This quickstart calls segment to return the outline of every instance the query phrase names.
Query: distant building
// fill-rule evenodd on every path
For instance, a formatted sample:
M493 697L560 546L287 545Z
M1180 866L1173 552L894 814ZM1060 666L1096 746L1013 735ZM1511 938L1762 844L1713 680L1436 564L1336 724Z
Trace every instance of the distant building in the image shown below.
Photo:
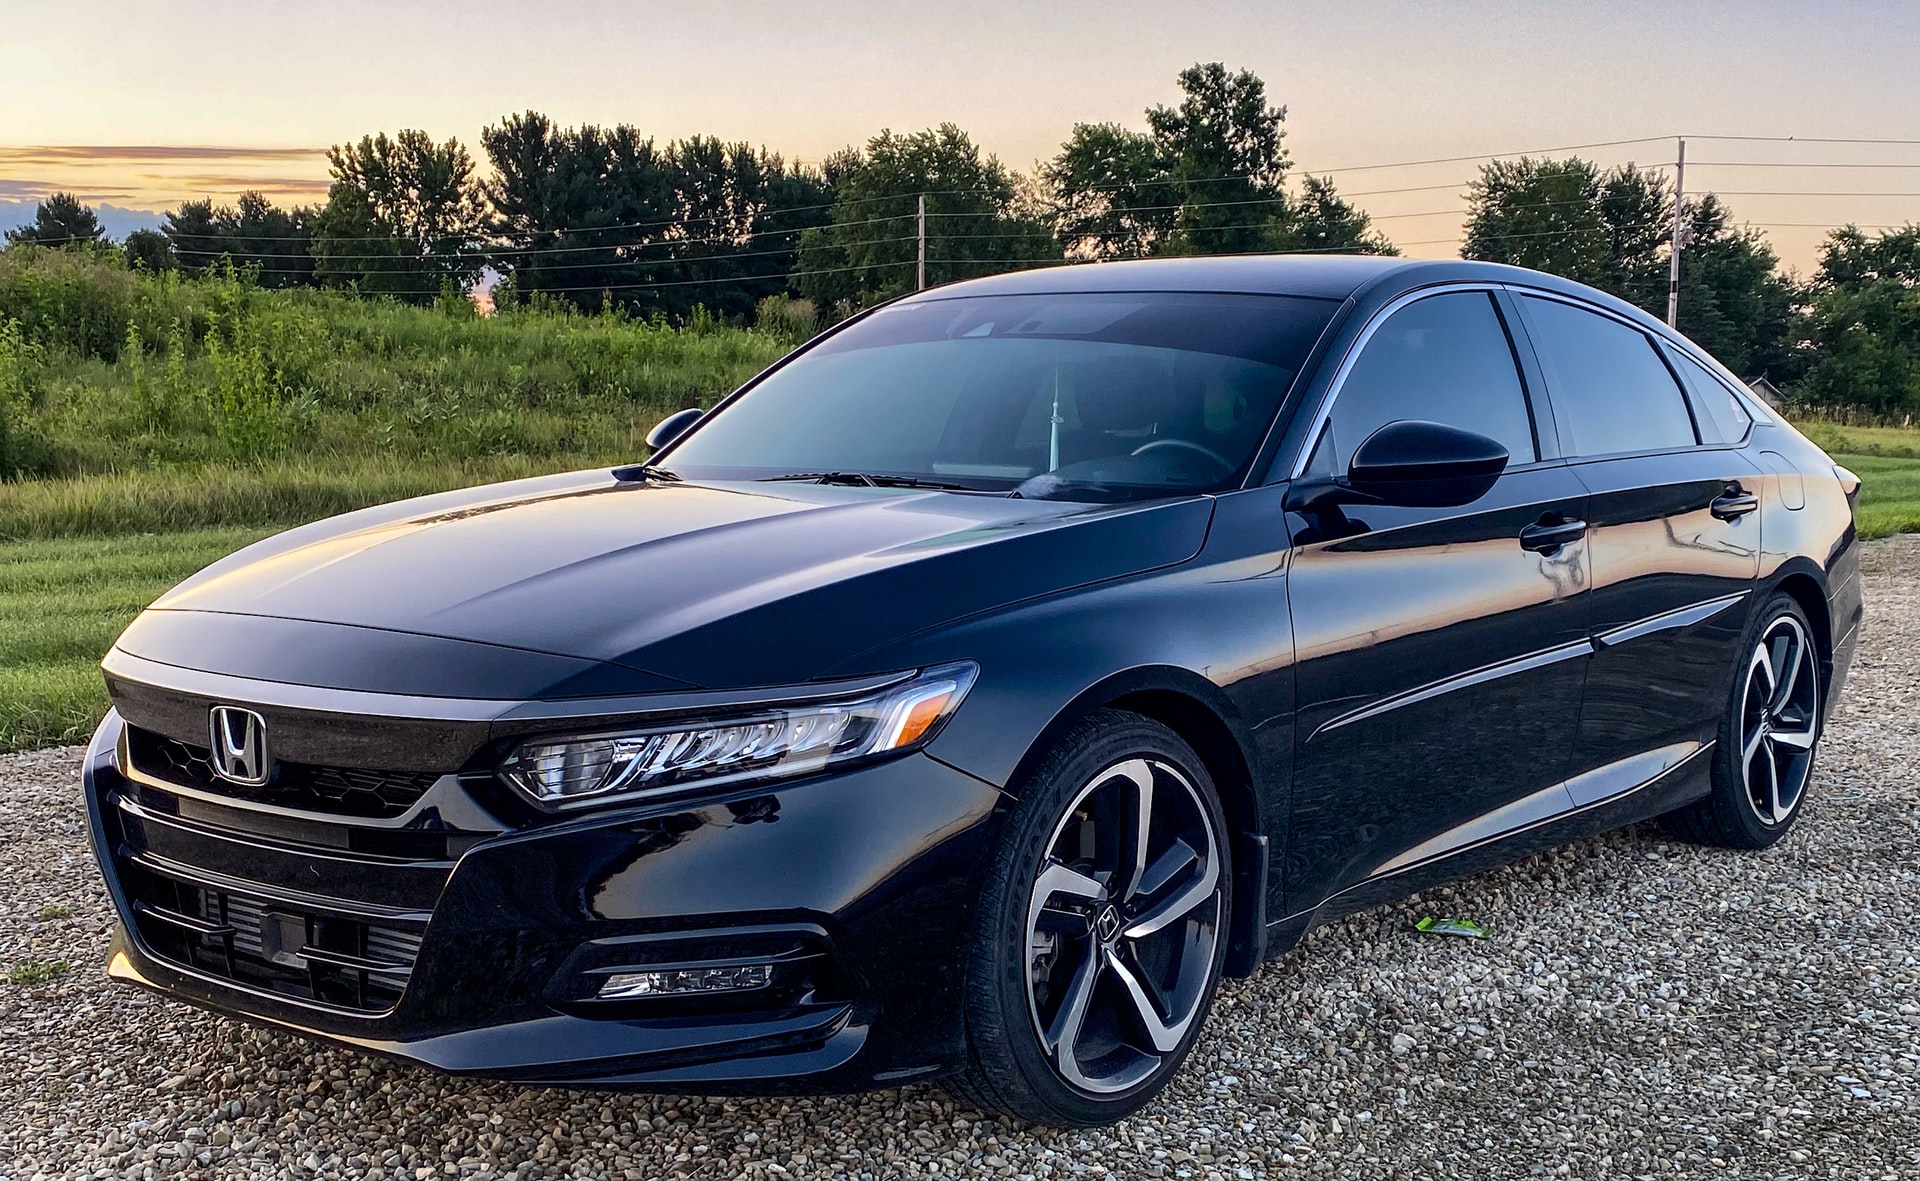
M1770 408L1781 409L1785 395L1764 374L1747 380L1747 387Z

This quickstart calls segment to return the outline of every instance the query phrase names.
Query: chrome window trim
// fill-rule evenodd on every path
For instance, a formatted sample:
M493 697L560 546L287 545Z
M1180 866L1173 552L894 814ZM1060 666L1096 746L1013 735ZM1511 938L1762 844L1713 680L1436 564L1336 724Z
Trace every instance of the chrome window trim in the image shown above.
M1329 420L1333 408L1354 366L1375 333L1391 316L1410 304L1435 296L1478 291L1491 295L1503 289L1503 284L1481 281L1443 283L1417 289L1398 296L1374 313L1344 354L1304 436L1300 452L1290 470L1289 480L1298 480L1302 478ZM1530 392L1526 390L1525 372L1516 356L1515 371L1525 397L1531 402ZM1512 328L1502 325L1510 337Z

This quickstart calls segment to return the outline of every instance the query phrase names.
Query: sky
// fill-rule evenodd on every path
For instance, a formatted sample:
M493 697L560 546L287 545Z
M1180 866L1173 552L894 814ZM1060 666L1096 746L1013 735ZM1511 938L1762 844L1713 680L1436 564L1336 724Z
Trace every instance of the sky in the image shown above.
M324 196L326 145L411 126L476 147L480 128L508 113L535 108L564 123L631 123L663 141L697 133L750 141L809 162L885 128L908 132L950 119L1018 171L1052 155L1077 121L1142 125L1145 107L1175 100L1177 71L1205 59L1255 71L1287 113L1288 144L1297 169L1326 173L1412 255L1448 256L1458 235L1460 196L1476 162L1362 167L1665 136L1582 152L1604 163L1670 164L1676 135L1689 135L1687 188L1723 191L1738 218L1760 225L1788 264L1807 270L1830 223L1876 226L1920 219L1920 145L1762 143L1700 136L1772 136L1920 139L1920 5L1907 0L1692 0L1682 3L1475 0L1179 3L1117 0L783 3L527 3L523 0L332 0L324 5L232 0L0 0L0 203L24 208L55 187L117 209L150 210L256 187L282 203Z

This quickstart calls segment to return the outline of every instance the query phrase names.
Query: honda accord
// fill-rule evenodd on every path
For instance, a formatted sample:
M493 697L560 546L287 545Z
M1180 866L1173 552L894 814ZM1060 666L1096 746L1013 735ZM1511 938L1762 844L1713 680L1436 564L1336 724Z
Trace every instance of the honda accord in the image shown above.
M1194 1045L1221 977L1249 974L1317 923L1586 835L1656 816L1689 840L1752 849L1781 840L1806 810L1821 726L1844 682L1862 614L1853 517L1858 484L1694 344L1626 303L1556 277L1488 264L1363 258L1243 257L1118 263L1006 275L927 291L854 316L720 401L659 423L647 462L425 497L295 528L218 562L153 603L104 658L112 706L84 761L93 843L120 918L109 974L221 1013L446 1071L543 1084L706 1091L859 1089L941 1078L984 1108L1058 1125L1110 1122L1148 1103Z

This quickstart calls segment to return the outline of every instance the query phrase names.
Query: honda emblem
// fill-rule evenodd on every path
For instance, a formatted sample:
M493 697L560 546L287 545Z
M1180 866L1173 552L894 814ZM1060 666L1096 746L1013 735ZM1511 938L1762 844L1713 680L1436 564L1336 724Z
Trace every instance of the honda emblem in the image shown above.
M271 765L267 751L265 720L259 714L239 707L217 706L211 709L209 717L212 765L219 778L237 785L255 787L264 786L270 777Z

